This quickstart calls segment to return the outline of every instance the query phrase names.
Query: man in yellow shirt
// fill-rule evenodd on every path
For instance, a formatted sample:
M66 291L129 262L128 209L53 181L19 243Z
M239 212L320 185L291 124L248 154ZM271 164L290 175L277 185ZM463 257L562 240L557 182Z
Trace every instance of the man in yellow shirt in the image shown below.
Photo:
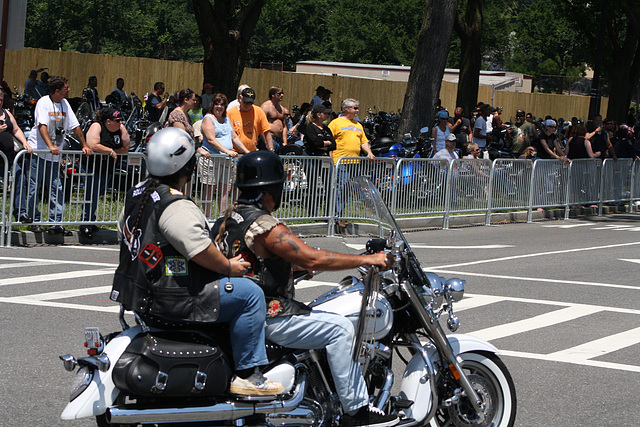
M374 159L375 157L372 152L367 138L362 125L354 119L358 116L359 108L359 102L351 97L342 101L342 115L330 122L328 126L332 133L336 142L336 149L330 153L335 165L340 157L359 157L362 150L368 159ZM337 170L337 184L339 189L337 193L336 204L336 217L340 218L345 205L344 190L344 184L348 181L351 169L359 166L356 164L348 164L339 164ZM349 224L344 220L338 218L337 224L340 228L344 228Z
M249 151L257 151L258 137L262 133L266 146L269 151L274 151L270 124L263 110L253 105L256 97L254 89L247 88L243 90L238 98L239 105L228 110L227 116L236 133L238 134L242 142Z
M331 152L331 156L335 164L340 157L353 157L360 156L361 150L365 152L368 158L372 159L375 157L370 148L369 142L366 136L362 125L354 119L358 116L359 108L359 102L354 99L349 98L342 101L342 115L330 122L328 126L332 133L336 142L336 150Z

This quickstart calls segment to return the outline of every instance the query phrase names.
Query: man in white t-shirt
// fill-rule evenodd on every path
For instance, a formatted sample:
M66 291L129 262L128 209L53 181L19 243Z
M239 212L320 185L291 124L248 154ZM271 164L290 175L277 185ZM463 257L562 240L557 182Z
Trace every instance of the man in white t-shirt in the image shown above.
M36 105L34 117L34 129L30 132L29 143L39 150L49 150L49 154L41 152L32 156L29 189L29 201L28 206L34 206L34 212L30 212L31 216L36 223L42 220L36 201L38 191L42 185L47 185L50 201L50 211L49 222L61 222L64 210L63 189L60 179L60 151L63 145L65 134L72 130L76 138L82 145L82 151L86 156L91 155L92 151L87 144L77 119L66 99L69 91L69 85L67 79L56 75L50 80L49 89L49 95L41 97ZM49 232L53 234L72 235L66 230L60 224L49 227ZM38 225L33 225L31 230L37 232L42 231Z
M487 104L483 104L480 108L480 113L476 120L474 125L473 136L472 142L478 144L479 148L485 150L488 141L492 141L494 136L491 136L487 129L487 118L490 116L491 106Z
M434 155L433 159L445 159L451 162L456 159L459 159L458 153L455 151L457 139L454 134L449 133L445 140L445 148L441 149Z

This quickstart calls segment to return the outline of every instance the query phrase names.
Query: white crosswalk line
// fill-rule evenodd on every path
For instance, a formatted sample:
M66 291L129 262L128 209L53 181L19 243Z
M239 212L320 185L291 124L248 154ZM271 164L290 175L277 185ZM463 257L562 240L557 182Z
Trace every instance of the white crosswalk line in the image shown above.
M10 303L28 305L49 307L71 309L89 311L99 312L118 313L120 310L120 306L116 304L109 306L83 305L79 304L65 303L49 301L42 301L30 299L30 296L24 297L16 297L4 298L0 297L0 303Z
M499 302L506 300L502 297L486 295L474 295L470 297L465 296L462 300L454 304L454 308L455 312L463 311L469 309L475 308Z
M31 261L29 262L18 262L14 263L2 264L0 265L0 269L12 269L28 267L34 267L46 265L50 265L53 263L49 261Z
M584 306L573 306L540 315L511 323L503 324L488 328L471 332L469 334L483 339L489 341L543 328L572 320L602 311L602 308L598 307L582 305Z
M20 285L30 283L43 282L59 280L64 280L78 278L113 274L115 270L113 269L106 269L104 270L83 270L34 276L26 277L17 277L5 279L0 279L0 286L14 285L18 284Z
M640 327L634 329L625 331L615 334L577 346L550 354L547 356L561 360L587 360L608 354L633 345L640 343Z
M108 294L111 290L111 286L98 286L98 287L75 289L66 290L60 291L29 295L28 298L30 299L42 301L48 301L56 299L60 299L77 297L81 296L92 295L103 293L107 293ZM15 297L18 298L25 298L23 297Z

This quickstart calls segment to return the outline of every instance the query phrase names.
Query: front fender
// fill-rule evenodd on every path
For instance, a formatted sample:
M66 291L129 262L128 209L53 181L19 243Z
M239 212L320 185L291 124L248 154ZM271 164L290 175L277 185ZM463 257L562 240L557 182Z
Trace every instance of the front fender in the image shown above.
M416 353L409 362L403 374L402 382L400 388L400 397L415 402L411 407L403 410L404 414L407 418L413 418L419 422L423 422L429 413L433 403L437 404L437 395L434 402L431 390L431 386L428 374L428 370L422 357L419 353ZM477 337L470 335L460 334L458 335L449 335L447 338L455 354L457 355L468 352L476 351L481 351L499 354L499 350L491 344ZM427 353L430 360L434 363L438 360L438 353L436 348L430 343L423 346Z
M117 362L131 342L135 336L142 332L141 326L135 326L124 331L114 338L105 346L103 354L106 354L111 363L108 372L101 372L95 369L93 379L88 387L78 396L72 401L67 404L61 415L61 419L66 420L70 420L88 417L94 417L105 413L107 408L112 406L119 393L112 380L112 372Z

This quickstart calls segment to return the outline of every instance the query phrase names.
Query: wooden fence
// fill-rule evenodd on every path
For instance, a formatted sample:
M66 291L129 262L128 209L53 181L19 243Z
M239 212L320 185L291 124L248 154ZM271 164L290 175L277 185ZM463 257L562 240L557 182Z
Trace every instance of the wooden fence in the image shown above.
M153 84L157 81L164 81L167 92L176 92L183 88L188 87L199 93L202 85L202 64L133 57L123 57L27 48L21 50L6 50L5 79L11 87L17 86L22 91L30 70L47 66L50 75L61 75L70 80L70 97L81 96L82 89L87 86L88 77L95 75L98 79L98 90L102 100L114 89L116 78L121 77L125 80L125 92L133 91L140 97L153 90ZM258 105L267 99L269 88L274 85L282 86L286 95L283 104L287 107L309 101L315 93L315 88L320 85L333 90L332 98L334 109L339 110L341 101L347 97L359 99L364 115L367 108L376 106L381 110L392 112L402 108L406 86L404 82L348 77L336 75L319 75L246 68L240 82L250 85L256 92ZM548 115L569 119L573 116L586 119L589 107L589 97L583 96L496 91L492 94L492 86L483 85L479 87L478 101L491 102L493 94L493 104L504 108L504 120L514 120L516 109L523 109L539 118ZM443 81L440 96L442 103L452 114L455 107L457 84ZM603 97L601 111L606 112L608 99Z

